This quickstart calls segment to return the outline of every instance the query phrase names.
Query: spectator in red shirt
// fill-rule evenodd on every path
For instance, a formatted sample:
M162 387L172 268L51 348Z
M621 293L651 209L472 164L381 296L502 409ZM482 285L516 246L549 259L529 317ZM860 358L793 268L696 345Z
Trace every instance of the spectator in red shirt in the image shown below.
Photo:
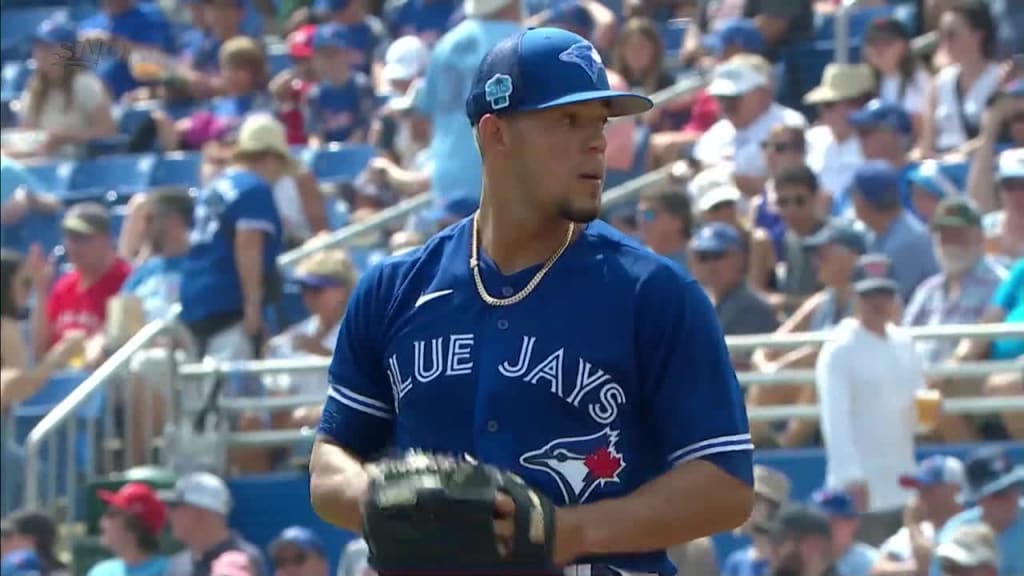
M129 264L117 257L110 231L110 215L105 207L97 203L86 202L75 205L68 210L61 225L64 235L64 245L69 262L73 265L73 269L59 277L48 295L37 293L37 305L33 315L33 338L36 357L40 357L69 331L78 330L96 336L90 349L102 350L101 334L104 323L108 298L118 293L130 270ZM49 286L53 273L52 265L35 265L34 270L39 277L35 285L39 287Z

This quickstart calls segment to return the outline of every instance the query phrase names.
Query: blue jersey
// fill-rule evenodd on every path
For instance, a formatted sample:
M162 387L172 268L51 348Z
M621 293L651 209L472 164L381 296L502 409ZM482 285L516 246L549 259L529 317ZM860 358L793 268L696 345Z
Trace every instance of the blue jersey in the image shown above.
M265 273L273 268L282 245L282 228L270 185L253 172L237 169L230 169L198 193L194 211L194 225L190 236L191 247L183 267L181 289L182 319L187 322L193 322L220 314L241 312L243 307L243 293L235 260L234 239L235 230L256 229L264 232L263 266Z
M341 327L329 374L330 387L321 422L322 433L366 460L387 447L466 454L516 473L559 505L585 503L626 495L677 464L706 457L748 483L752 482L751 443L743 400L712 305L698 284L676 265L599 221L589 224L526 299L510 307L489 307L478 295L469 266L472 219L467 219L432 238L424 247L386 260L369 271L355 289ZM627 571L675 573L664 551L579 560L583 563L605 563ZM540 266L505 276L483 255L480 272L490 293L505 298L525 288Z
M154 5L140 4L118 14L111 16L102 12L84 21L80 26L80 31L101 30L109 33L112 37L155 48L168 53L174 53L176 48L173 33L159 6ZM113 50L105 50L97 65L97 73L104 81L114 100L118 100L125 93L137 88L139 84L133 76L121 51Z
M319 83L312 87L307 95L308 113L306 120L306 134L321 136L325 142L345 142L356 136L364 137L374 113L376 101L370 79L364 74L357 72L351 75L345 83L338 85Z

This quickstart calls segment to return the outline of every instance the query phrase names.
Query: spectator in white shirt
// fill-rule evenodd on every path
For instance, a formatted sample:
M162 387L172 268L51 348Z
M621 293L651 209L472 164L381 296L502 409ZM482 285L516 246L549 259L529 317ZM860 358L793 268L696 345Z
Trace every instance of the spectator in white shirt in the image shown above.
M805 137L807 148L807 164L817 175L821 187L833 198L840 194L849 184L855 170L863 161L860 142L855 131L848 118L850 113L860 109L871 97L875 84L870 67L862 64L846 64L834 63L828 65L824 71L820 85L806 94L803 102L817 108L819 115L819 124L807 130Z
M828 516L832 538L832 551L838 576L867 576L878 557L878 551L875 547L857 540L856 536L861 528L862 516L853 497L845 491L838 489L823 488L813 492L811 502Z
M827 485L845 490L854 498L860 512L864 512L862 538L869 543L878 545L901 526L900 512L909 495L897 485L901 475L915 468L914 441L916 424L915 393L925 385L921 362L910 338L890 323L897 313L899 285L894 278L892 261L879 253L860 257L853 274L854 314L836 327L834 339L824 345L816 363L816 383L821 411L821 428L824 440L827 470Z
M920 134L922 117L927 111L927 95L930 88L931 78L927 71L920 65L911 48L910 42L913 38L901 21L894 18L881 18L872 23L864 34L864 60L872 68L877 80L879 98L884 101L900 105L912 118L916 133Z
M872 572L873 576L897 576L926 573L930 562L935 536L948 519L961 511L958 495L963 487L965 475L963 462L952 456L937 455L924 459L915 472L900 477L901 486L917 491L915 497L905 508L903 516L904 526L880 546L880 556Z
M798 112L774 102L773 68L763 57L752 54L741 53L716 66L706 92L717 99L723 116L698 139L692 156L705 167L724 162L731 163L734 167L736 185L746 196L751 197L763 192L767 173L761 146L776 125L806 126L806 119Z

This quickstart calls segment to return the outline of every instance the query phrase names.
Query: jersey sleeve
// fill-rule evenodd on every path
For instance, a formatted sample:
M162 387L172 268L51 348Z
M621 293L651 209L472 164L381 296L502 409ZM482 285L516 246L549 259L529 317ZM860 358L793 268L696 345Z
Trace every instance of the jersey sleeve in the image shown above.
M232 204L230 211L235 228L239 230L259 230L271 235L279 234L279 217L272 192L269 186L262 182L258 182L242 187Z
M637 321L640 382L645 398L646 408L661 443L667 465L673 466L697 459L707 459L742 481L752 484L752 444L742 392L733 369L721 329L709 300L697 283L678 269L665 265L655 270L641 282L638 295L639 311Z
M357 284L341 324L328 375L329 388L319 429L321 433L362 458L366 458L382 449L390 440L393 431L394 399L390 384L384 368L383 348L380 336L389 302L382 266L378 265L370 270Z

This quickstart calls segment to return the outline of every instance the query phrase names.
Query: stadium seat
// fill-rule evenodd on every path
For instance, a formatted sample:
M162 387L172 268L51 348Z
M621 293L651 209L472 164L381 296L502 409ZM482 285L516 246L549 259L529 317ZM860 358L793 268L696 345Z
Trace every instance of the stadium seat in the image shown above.
M330 183L352 181L363 171L375 154L374 147L367 145L331 145L327 147L311 151L308 158L308 166L318 181Z
M156 159L156 155L146 154L137 155L124 154L100 157L78 163L72 172L69 180L67 196L69 200L76 200L85 197L93 198L99 196L101 197L110 191L129 194L148 188Z
M138 107L124 108L119 112L118 119L118 130L120 134L131 136L149 117L154 108L152 107L140 106Z
M16 225L3 227L2 234L3 247L15 250L21 253L27 253L33 244L39 244L45 253L49 253L62 242L62 233L60 227L61 214L50 214L35 212L27 213Z
M177 186L198 187L200 183L199 175L202 160L200 152L169 152L158 158L151 174L149 187Z
M2 69L2 84L0 84L0 98L5 102L10 102L16 100L21 96L34 69L34 64L30 61L13 61L4 63Z
M25 168L46 187L42 192L59 195L65 192L68 188L70 180L70 176L74 168L74 163L70 161L59 161L59 162L36 164L26 164Z
M282 71L292 66L292 59L288 52L288 47L284 44L279 43L268 46L267 51L267 59L269 71L271 77L275 76Z

